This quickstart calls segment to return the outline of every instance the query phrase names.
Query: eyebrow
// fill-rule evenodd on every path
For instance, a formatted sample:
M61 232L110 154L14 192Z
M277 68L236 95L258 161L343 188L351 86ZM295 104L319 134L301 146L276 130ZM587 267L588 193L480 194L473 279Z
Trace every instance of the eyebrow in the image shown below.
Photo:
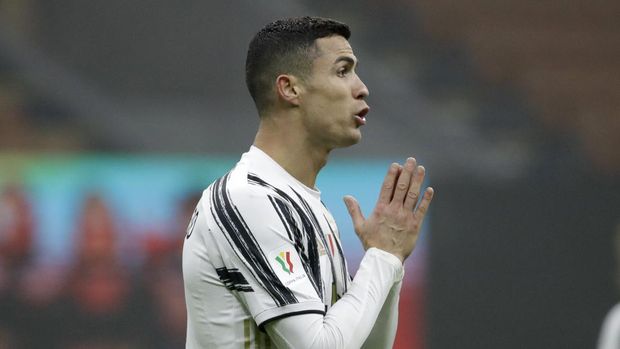
M359 62L349 56L339 56L334 62L334 64L336 64L342 61L345 61L349 63L354 66L355 66L360 63Z

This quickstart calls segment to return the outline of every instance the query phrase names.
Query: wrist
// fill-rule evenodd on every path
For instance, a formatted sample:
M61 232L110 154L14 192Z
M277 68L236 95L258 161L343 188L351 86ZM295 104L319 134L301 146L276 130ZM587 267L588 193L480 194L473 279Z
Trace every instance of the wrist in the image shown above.
M366 253L371 255L385 262L393 267L394 273L394 282L398 282L402 280L404 275L404 269L403 260L397 255L391 252L386 251L376 247L372 247L367 250Z
M389 250L374 246L371 246L364 249L367 251L374 249L380 251L385 254L388 254L398 259L401 264L404 264L406 257L398 253L390 251Z

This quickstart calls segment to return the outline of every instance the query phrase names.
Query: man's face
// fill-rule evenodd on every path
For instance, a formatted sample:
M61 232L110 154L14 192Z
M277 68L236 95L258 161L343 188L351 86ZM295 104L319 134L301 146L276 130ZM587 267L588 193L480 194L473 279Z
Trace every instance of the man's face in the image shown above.
M331 36L315 40L318 56L314 59L311 73L303 83L303 90L300 96L300 107L304 115L304 123L310 142L329 150L339 147L349 146L358 142L361 138L360 127L365 124L365 116L369 109L364 100L370 92L355 72L357 60L350 45L346 39L340 36Z

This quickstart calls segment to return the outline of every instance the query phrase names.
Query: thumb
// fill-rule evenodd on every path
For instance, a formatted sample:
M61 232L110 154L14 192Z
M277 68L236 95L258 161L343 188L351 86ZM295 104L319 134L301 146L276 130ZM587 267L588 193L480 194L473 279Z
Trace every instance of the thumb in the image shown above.
M352 219L353 224L356 231L361 226L365 219L361 211L359 204L353 196L347 195L343 199L345 204Z

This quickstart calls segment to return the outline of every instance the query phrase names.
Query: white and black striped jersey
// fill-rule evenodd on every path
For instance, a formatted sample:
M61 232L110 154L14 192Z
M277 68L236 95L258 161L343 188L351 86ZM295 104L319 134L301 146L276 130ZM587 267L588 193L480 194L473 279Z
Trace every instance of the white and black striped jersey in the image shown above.
M335 221L320 199L320 192L300 183L260 149L252 147L229 173L214 182L205 190L189 225L183 251L183 269L188 315L187 348L249 348L270 347L270 340L260 329L269 321L288 316L307 313L324 314L335 301L347 292L350 281Z

